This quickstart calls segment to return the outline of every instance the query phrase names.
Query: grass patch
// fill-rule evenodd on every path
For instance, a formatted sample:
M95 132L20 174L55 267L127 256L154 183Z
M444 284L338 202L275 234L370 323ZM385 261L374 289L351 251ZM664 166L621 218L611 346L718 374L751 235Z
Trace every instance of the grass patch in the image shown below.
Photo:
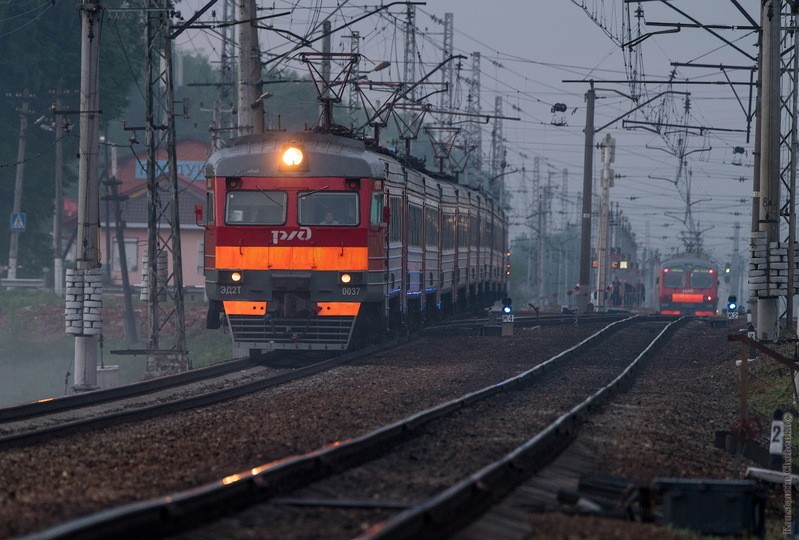
M0 295L0 407L71 394L74 381L74 337L65 333L64 312L64 300L50 292L19 290L1 290ZM138 343L127 344L124 333L124 299L117 296L106 296L103 300L103 325L104 337L98 352L98 366L118 365L120 384L126 384L143 380L146 374L147 359L145 355L111 354L111 350L146 349L147 333L147 304L135 298L133 304L138 330ZM185 318L187 347L193 367L200 367L232 359L231 337L220 330L205 330L205 303L200 300L185 301ZM169 345L173 336L164 336L164 344Z
M791 371L785 366L772 358L759 354L756 360L750 364L750 380L748 395L748 404L749 410L756 413L762 420L762 429L765 435L768 436L775 410L780 409L793 415L793 420L791 428L791 444L794 449L799 448L799 412L793 402L793 389ZM799 452L793 451L793 465L799 465ZM780 351L783 356L793 357L792 352Z

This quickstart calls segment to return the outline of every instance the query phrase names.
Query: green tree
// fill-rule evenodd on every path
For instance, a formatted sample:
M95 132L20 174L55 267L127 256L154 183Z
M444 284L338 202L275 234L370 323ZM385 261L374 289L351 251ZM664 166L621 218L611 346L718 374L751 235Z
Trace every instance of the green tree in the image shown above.
M27 230L19 236L18 277L39 277L43 268L52 266L51 230L54 199L54 134L39 128L64 119L73 125L64 140L65 148L64 154L67 159L78 152L78 115L53 116L51 109L56 89L64 90L63 109L77 111L79 106L81 38L81 15L75 3L37 2L20 1L0 3L0 46L4 53L0 62L0 128L8 135L0 140L0 266L7 263L10 235L7 225L13 202L20 118L20 96L26 89L33 97L29 100L28 131L21 210L27 214ZM100 80L100 103L103 121L117 117L127 105L128 90L141 75L143 60L142 26L139 17L117 18L108 14L110 9L122 5L123 0L107 0L102 3L104 10L104 21L95 39L101 39ZM76 164L67 162L65 184L74 184Z

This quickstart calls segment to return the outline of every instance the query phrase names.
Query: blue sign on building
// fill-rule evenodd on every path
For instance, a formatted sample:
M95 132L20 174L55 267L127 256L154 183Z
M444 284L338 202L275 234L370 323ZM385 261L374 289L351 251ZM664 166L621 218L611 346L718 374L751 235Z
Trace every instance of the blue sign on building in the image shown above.
M206 162L200 161L183 161L177 160L177 175L192 180L198 180L204 178ZM146 162L137 162L135 169L135 177L138 179L147 179ZM169 171L168 160L158 160L157 163L159 168L165 173Z
M22 212L18 213L12 213L10 219L10 228L11 232L25 232L26 228L26 213Z

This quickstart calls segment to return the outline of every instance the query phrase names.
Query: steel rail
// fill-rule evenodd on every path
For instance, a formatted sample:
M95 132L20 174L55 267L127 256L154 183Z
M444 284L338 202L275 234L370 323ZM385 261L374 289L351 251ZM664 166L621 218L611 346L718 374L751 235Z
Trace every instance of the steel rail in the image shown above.
M143 395L221 376L229 373L263 365L259 362L244 358L238 358L176 374L150 379L113 388L92 391L74 395L52 398L0 408L0 423L6 423L44 416L90 406L100 405ZM446 332L445 328L460 327L480 328L493 325L488 318L483 318L478 320L444 322L433 327L427 327L422 330L423 335L434 335ZM543 316L535 323L543 326L562 324L574 320L574 315L555 314ZM516 317L517 326L524 327L533 325L531 317ZM598 315L591 317L582 316L579 320L585 322L606 320L611 317Z
M552 369L559 363L594 346L622 328L648 319L635 316L613 322L574 346L522 373L495 384L413 414L403 419L353 439L337 442L320 449L298 456L289 457L262 465L192 489L149 500L123 505L73 520L25 537L29 539L72 538L88 539L99 538L136 538L142 535L163 536L176 533L225 514L284 494L335 473L343 471L370 460L397 444L416 436L421 429L431 422L491 396L529 384Z
M0 436L0 450L44 442L60 437L82 432L86 432L204 407L219 403L274 387L352 362L376 353L385 351L406 343L411 339L416 338L416 333L408 337L388 341L383 343L277 375L210 392L162 403L112 413L22 432Z
M249 359L234 359L231 360L173 375L164 376L109 389L99 390L68 396L49 399L0 408L0 422L9 422L66 411L78 408L106 403L137 396L216 377L258 365Z
M431 538L439 538L458 530L474 520L492 505L500 500L517 486L547 465L573 441L587 417L613 396L629 387L638 371L649 357L673 335L690 318L681 318L669 324L655 338L616 378L554 421L532 438L509 453L423 503L403 512L384 522L374 526L357 540L373 540Z

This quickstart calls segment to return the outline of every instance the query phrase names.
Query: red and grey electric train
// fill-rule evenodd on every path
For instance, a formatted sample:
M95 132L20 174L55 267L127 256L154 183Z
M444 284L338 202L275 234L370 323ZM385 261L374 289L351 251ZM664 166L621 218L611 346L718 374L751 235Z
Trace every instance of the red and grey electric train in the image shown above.
M708 258L701 254L687 253L672 257L660 266L658 280L658 290L659 314L667 315L716 316L718 309L718 294L719 278L717 268Z
M205 246L205 280L209 303L207 327L229 326L235 348L252 356L269 349L340 350L360 346L384 332L419 327L425 320L459 310L489 305L507 292L508 222L500 206L480 192L446 178L415 170L384 150L368 148L362 140L338 134L311 131L298 133L277 132L241 137L208 159Z

